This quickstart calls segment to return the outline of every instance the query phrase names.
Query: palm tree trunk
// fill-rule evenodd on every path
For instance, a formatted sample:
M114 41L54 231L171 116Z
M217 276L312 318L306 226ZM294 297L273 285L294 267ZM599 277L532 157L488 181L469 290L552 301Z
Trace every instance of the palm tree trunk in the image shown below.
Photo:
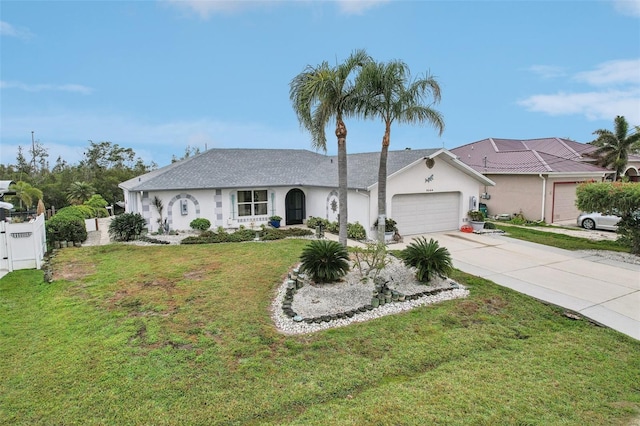
M379 162L378 183L378 223L377 236L379 242L383 243L384 241L386 218L386 202L387 170L387 165L388 151L390 143L390 126L387 124L383 138Z
M338 141L338 185L339 217L339 241L343 246L347 246L347 177L347 155L346 142L347 130L345 124L339 116L337 120L335 133Z

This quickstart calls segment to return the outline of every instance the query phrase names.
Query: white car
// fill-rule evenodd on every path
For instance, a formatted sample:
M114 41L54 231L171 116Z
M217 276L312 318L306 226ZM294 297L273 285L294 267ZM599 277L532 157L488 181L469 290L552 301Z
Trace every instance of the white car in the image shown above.
M617 230L617 224L620 220L620 216L610 215L603 215L597 212L593 212L591 213L582 213L578 216L577 221L577 225L583 228L592 230L594 229L613 230L613 231Z

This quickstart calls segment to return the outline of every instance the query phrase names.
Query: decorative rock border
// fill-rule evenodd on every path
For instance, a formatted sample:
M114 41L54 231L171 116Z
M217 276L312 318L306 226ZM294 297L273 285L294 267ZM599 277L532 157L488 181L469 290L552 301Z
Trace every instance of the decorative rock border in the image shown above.
M467 289L453 281L449 281L450 286L432 289L408 295L404 295L385 286L381 288L382 293L372 298L372 304L368 304L342 312L338 313L305 318L292 309L293 300L297 290L305 285L306 276L299 273L299 269L294 269L280 287L272 305L274 322L277 328L285 334L298 334L309 333L329 328L344 326L354 322L361 322L380 317L413 309L420 306L458 298L467 297L469 293ZM374 306L376 299L378 304Z

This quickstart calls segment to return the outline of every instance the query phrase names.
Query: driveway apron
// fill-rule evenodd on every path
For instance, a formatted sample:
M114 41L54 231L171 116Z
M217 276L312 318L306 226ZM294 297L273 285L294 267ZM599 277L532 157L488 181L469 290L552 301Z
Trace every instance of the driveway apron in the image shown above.
M468 234L457 231L423 235L427 238L433 238L449 250L455 267L465 272L488 279L498 284L547 302L572 310L596 322L640 340L640 265L607 260L580 252L575 252L509 238L499 234ZM405 238L406 243L396 248L404 248L411 239Z

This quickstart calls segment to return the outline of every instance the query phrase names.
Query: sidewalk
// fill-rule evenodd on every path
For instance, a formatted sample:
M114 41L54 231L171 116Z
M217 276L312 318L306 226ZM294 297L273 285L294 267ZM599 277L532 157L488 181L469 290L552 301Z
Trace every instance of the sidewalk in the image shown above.
M640 266L601 258L580 252L575 252L513 239L500 234L472 234L452 231L423 235L427 238L433 238L449 250L455 267L467 273L488 279L496 283L549 303L574 311L598 323L640 340ZM405 238L403 243L389 245L393 249L404 249L416 236ZM337 240L337 236L326 234L328 238ZM356 245L360 243L349 241L347 245Z
M98 231L91 231L87 233L87 240L83 242L83 246L94 246L105 245L110 243L110 238L108 232L109 226L114 217L114 216L107 217L98 219Z

